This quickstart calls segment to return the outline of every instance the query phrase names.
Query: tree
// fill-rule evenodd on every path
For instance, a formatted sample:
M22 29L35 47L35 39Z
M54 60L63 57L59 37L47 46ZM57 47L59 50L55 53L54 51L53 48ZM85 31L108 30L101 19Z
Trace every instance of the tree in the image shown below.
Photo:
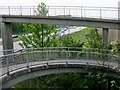
M102 39L100 35L98 34L97 29L92 29L89 35L88 33L86 36L86 40L88 40L84 43L84 47L87 48L100 48L98 49L103 48L102 43Z
M57 31L55 27L55 25L51 25L39 24L25 24L24 22L23 26L26 31L30 33L29 34L21 36L20 38L22 41L23 42L19 44L24 48L32 48L47 47L54 47L58 45L58 39L56 35ZM48 12L48 11L45 4L42 2L42 3L38 5L37 9L34 11L36 14L36 15L41 16L46 16Z
M120 55L120 43L117 41L112 41L108 43L110 44L109 45L108 49L111 49L114 54L116 54Z
M74 40L71 36L67 35L69 36L66 36L62 38L62 46L65 47L82 47L84 43L81 43L80 39L79 41Z
M25 29L24 31L23 27L21 23L12 23L12 34L18 34L19 35L25 33Z
M48 11L46 7L45 3L41 2L41 4L38 4L37 10L34 11L36 15L45 16L47 15Z
M111 90L119 90L120 88L120 83L119 79L111 78L109 78L109 83L107 80L108 78L106 73L100 73L100 72L95 74L93 73L84 74L76 73L72 73L56 74L47 76L39 77L29 80L27 80L16 85L15 84L15 88L30 88L39 89L37 88L41 89L43 88L54 89L52 88L59 90L57 89L63 90L61 89L66 90L75 90L73 89L77 90L82 89L92 90L97 89L102 90L104 88L108 89L106 87L107 82L109 84L108 87Z

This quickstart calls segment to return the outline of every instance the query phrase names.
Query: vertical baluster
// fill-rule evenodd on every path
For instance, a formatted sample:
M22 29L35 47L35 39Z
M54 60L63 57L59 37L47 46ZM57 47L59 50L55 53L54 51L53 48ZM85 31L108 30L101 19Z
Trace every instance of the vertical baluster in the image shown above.
M102 11L100 7L100 19L102 19Z
M115 57L118 58L116 60L117 64L116 68L117 66L117 70L120 70L120 60L119 62L120 58L119 56ZM110 66L110 65L109 64L109 66Z
M67 48L67 59L69 59L69 48Z
M70 11L70 7L69 10L69 15L71 15Z
M47 56L46 61L48 67L49 64L48 60L50 59L49 56L49 50L47 48L47 52L46 50L47 54L46 58Z
M12 55L13 53L12 58L13 64L14 62L14 50L12 50Z
M10 6L8 6L8 11L10 16Z
M9 75L9 59L8 61L9 57L9 56L6 55L5 58L7 71L7 75Z
M88 50L86 53L86 57L87 63L89 66L88 54Z
M20 10L19 15L23 16L22 15L22 7L20 5Z
M35 10L33 5L33 11L32 12L34 16L35 14Z
M64 17L65 15L65 5L64 7Z
M77 57L78 60L79 58L79 53L80 52L76 51Z
M2 71L2 62L3 60L2 60L2 57L0 57L0 76L2 76L3 73ZM1 81L1 80L0 80ZM1 82L0 82L1 83Z
M27 66L25 67L29 68L29 64L28 60L29 58L29 54L28 56L29 52L27 48L26 56L26 60Z
M48 17L49 15L49 10L50 12L49 8L50 9L48 5Z
M81 19L83 16L83 7L81 5Z
M31 15L31 7L30 9L30 17Z
M70 59L70 51L68 46L68 59Z

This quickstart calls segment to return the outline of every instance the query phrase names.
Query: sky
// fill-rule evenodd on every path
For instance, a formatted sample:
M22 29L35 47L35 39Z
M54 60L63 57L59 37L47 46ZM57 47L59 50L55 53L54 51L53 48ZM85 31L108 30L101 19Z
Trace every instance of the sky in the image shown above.
M117 7L118 5L118 3L120 0L0 0L0 6L36 6L39 4L37 3L43 2L48 6L89 6L104 7Z

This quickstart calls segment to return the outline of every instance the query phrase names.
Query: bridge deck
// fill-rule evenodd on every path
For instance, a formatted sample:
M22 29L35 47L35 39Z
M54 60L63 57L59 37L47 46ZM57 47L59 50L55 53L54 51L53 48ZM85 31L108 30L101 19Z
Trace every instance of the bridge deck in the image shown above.
M50 60L48 61L42 61L32 62L21 64L9 66L9 69L12 70L9 74L10 75L3 75L2 78L3 88L6 88L11 86L15 84L24 80L28 79L28 75L29 76L29 79L32 78L42 75L47 74L59 73L76 72L86 73L88 72L87 67L88 69L91 68L89 72L97 72L97 68L99 73L100 72L99 69L102 70L103 73L107 73L110 76L115 77L115 78L119 76L119 72L114 70L112 71L110 71L110 68L118 66L118 64L114 62L109 63L109 67L108 65L108 62L104 62L104 63L100 61L90 60L89 61L83 60ZM2 68L5 72L6 67ZM29 68L27 67L28 65L29 63ZM96 70L92 70L92 68L94 69ZM63 68L67 67L66 68L66 69ZM46 71L47 70L48 68L48 71ZM36 71L36 75L35 73ZM27 74L31 74L29 75ZM89 64L89 67L88 66ZM45 71L44 70L45 68Z
M119 29L120 25L120 21L115 19L106 19L94 18L90 18L82 17L84 18L78 17L73 17L57 16L39 16L31 15L33 16L25 15L20 16L22 15L2 15L1 18L3 19L0 19L4 22L17 22L32 23L47 24L58 24L71 25L75 25L82 26L91 27L104 28Z
M116 62L109 62L105 61L93 60L82 60L78 59L77 61L77 59L73 60L75 59L69 60L65 59L67 60L49 60L41 61L37 61L26 63L27 62L23 63L20 63L16 64L18 63L11 65L13 64L9 65L8 69L9 67L9 74L20 70L23 68L25 68L30 67L28 68L32 67L36 67L42 65L51 65L54 64L52 65L57 64L67 64L65 65L69 64L73 64L86 65L90 65L104 67L113 68L118 67L119 69L119 64ZM0 71L2 71L2 75L8 74L7 73L7 67L2 66L4 67L0 68L1 69L3 70L1 70Z

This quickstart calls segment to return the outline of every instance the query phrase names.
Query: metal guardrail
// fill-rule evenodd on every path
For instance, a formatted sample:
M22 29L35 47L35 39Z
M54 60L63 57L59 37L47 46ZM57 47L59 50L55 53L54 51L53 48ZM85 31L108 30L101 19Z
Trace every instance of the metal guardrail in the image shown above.
M119 11L117 7L96 7L80 6L48 6L46 7L48 11L47 16L60 16L65 17L63 16L68 17L75 17L88 18L92 18L107 19L115 19L115 20L117 19L118 21L118 11ZM36 15L35 11L36 11L38 7L36 6L1 6L0 9L0 15Z
M112 54L112 52L108 50L102 49L88 49L76 47L43 47L45 48L24 49L23 49L19 52L6 55L2 56L0 59L1 65L0 69L2 69L2 75L4 75L6 74L22 68L29 68L29 67L41 64L50 64L52 59L52 63L65 63L67 64L72 62L75 63L79 63L79 64L83 63L88 65L92 65L93 64L97 66L101 66L105 67L116 68L120 69L120 57Z

